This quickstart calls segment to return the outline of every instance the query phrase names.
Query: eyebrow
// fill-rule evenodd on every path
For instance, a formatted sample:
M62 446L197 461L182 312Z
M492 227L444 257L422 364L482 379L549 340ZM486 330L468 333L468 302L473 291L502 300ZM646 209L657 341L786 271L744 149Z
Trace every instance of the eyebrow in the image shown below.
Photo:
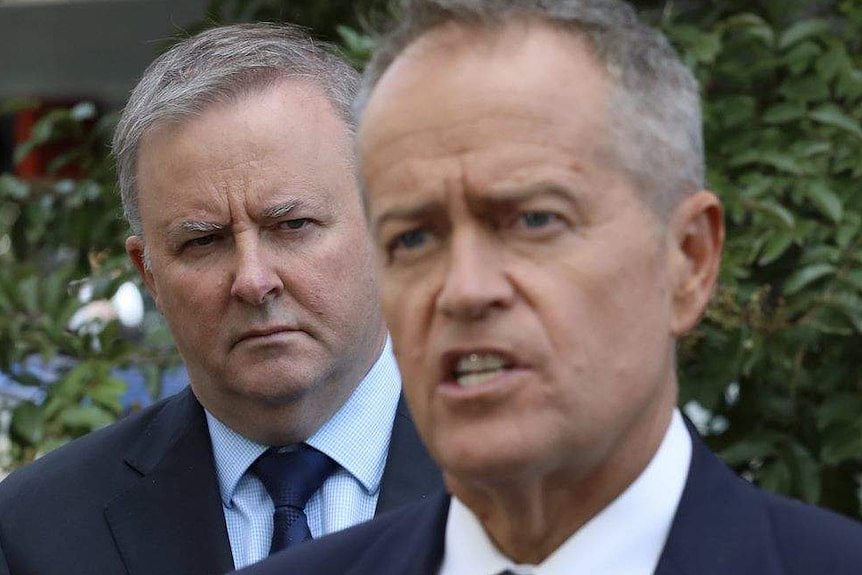
M580 203L576 195L569 186L550 180L542 180L538 182L524 185L508 185L490 188L493 197L485 194L479 197L468 199L469 203L483 207L491 208L496 205L514 204L542 196L549 196L556 197L576 207ZM415 220L420 219L431 213L445 210L439 199L432 199L417 205L405 206L396 206L385 211L374 220L374 227L378 230L389 221L396 220Z
M276 219L281 218L303 204L299 199L294 199L289 201L278 204L265 209L260 214L260 219Z
M174 240L180 239L187 234L209 233L220 232L229 228L229 225L203 220L185 220L173 226L168 230L167 235L169 239ZM259 218L263 220L269 220L281 218L303 204L301 200L296 199L278 204L265 209L259 214Z
M378 230L389 221L396 220L415 220L427 215L428 213L442 211L443 208L439 200L433 199L417 205L409 206L396 206L385 211L378 217L374 221L374 227Z
M553 180L540 180L540 181L524 185L503 185L492 189L493 197L483 196L475 199L476 203L483 204L498 204L515 203L543 196L552 196L573 204L579 203L577 193L569 186Z
M175 241L181 239L187 234L208 233L223 231L227 226L215 222L192 220L188 220L171 227L167 233L168 239Z

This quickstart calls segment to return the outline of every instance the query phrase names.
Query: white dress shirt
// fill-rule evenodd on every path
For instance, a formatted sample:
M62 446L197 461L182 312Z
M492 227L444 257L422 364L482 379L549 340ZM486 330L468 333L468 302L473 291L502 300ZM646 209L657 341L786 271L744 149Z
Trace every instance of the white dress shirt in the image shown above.
M652 575L658 563L686 482L691 459L692 443L680 413L676 409L661 445L648 465L636 480L612 502L571 536L539 565L523 565L515 563L501 553L487 535L477 517L458 498L452 497L446 525L444 555L439 575L495 575L507 569L518 575Z
M304 510L312 536L317 538L370 519L374 516L382 476L387 458L392 427L400 394L400 376L388 338L383 352L343 406L306 443L326 454L338 464L338 468L309 500ZM247 469L268 447L247 439L206 412L225 517L235 568L245 567L268 556L272 536L274 505L263 484Z

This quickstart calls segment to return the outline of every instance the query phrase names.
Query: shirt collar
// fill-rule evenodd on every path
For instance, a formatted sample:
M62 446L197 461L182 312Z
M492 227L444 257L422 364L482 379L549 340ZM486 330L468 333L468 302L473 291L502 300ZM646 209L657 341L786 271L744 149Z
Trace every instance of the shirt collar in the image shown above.
M360 482L369 494L378 492L386 461L393 423L401 389L401 378L392 349L391 341L388 337L384 348L378 359L345 403L330 420L305 442L329 456Z
M232 506L232 498L237 485L249 466L266 450L267 446L254 442L235 431L220 421L207 410L205 410L213 451L215 466L223 505L228 508Z
M400 393L400 375L392 350L391 341L388 337L385 346L377 360L345 403L306 443L326 454L360 482L369 495L378 492L386 461L391 431ZM229 508L238 483L248 468L268 447L250 440L229 427L205 410L213 451L217 476L223 504Z
M498 550L485 532L476 516L456 498L452 497L445 534L445 551L441 575L456 573L470 573L478 575L492 575L508 569L516 574L555 575L581 575L603 573L651 574L657 566L684 488L691 459L692 443L680 413L675 409L670 425L658 450L640 476L619 496L575 533L542 563L536 566L515 564Z

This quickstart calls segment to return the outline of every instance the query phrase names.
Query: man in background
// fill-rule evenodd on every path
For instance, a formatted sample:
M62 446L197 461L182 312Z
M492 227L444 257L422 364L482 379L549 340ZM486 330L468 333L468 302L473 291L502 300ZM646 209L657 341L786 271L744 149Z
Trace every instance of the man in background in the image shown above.
M384 311L404 377L405 392L422 439L443 470L448 492L366 524L272 558L247 573L470 575L522 574L607 575L854 574L862 572L862 527L837 515L759 490L734 475L706 447L677 411L676 341L698 323L716 282L724 233L720 200L706 189L698 91L695 80L661 35L642 24L627 4L613 0L407 0L401 22L380 43L368 69L358 141L360 168L378 260Z
M294 28L266 25L238 25L209 30L174 46L147 69L122 114L113 142L124 209L132 231L126 250L167 322L189 372L190 389L110 427L67 445L9 477L0 487L0 573L213 574L248 565L279 549L353 525L439 487L439 475L419 442L400 397L400 379L379 307L372 249L354 176L351 104L359 81L354 69Z

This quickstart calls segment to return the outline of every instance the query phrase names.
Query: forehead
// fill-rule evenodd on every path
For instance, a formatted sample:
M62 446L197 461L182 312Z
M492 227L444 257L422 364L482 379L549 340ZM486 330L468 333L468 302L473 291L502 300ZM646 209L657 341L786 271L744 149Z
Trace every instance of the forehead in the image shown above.
M335 111L321 88L308 82L288 80L235 100L211 105L198 115L177 123L158 126L148 132L142 141L138 156L137 176L141 213L145 226L150 219L172 219L178 210L196 210L219 209L230 195L243 194L247 200L265 204L275 195L291 194L313 196L342 191L349 183L352 161L348 128Z
M148 129L141 141L137 158L139 167L154 155L165 156L163 150L173 147L183 147L182 163L212 160L214 155L221 154L234 158L241 151L251 154L290 147L292 154L314 153L317 146L335 147L346 154L349 149L348 128L337 114L322 88L311 82L295 79L284 79L266 86L210 103L198 112L174 121L158 123Z
M602 162L606 159L608 80L585 39L541 21L510 22L493 29L476 29L450 24L431 30L408 47L385 72L371 96L360 124L358 148L366 181L372 184L395 174L418 185L442 184L433 172L440 166L431 166L423 173L423 161L455 157L466 163L456 170L470 177L493 180L504 173L554 164L558 167ZM369 187L369 200L374 199L374 185Z

